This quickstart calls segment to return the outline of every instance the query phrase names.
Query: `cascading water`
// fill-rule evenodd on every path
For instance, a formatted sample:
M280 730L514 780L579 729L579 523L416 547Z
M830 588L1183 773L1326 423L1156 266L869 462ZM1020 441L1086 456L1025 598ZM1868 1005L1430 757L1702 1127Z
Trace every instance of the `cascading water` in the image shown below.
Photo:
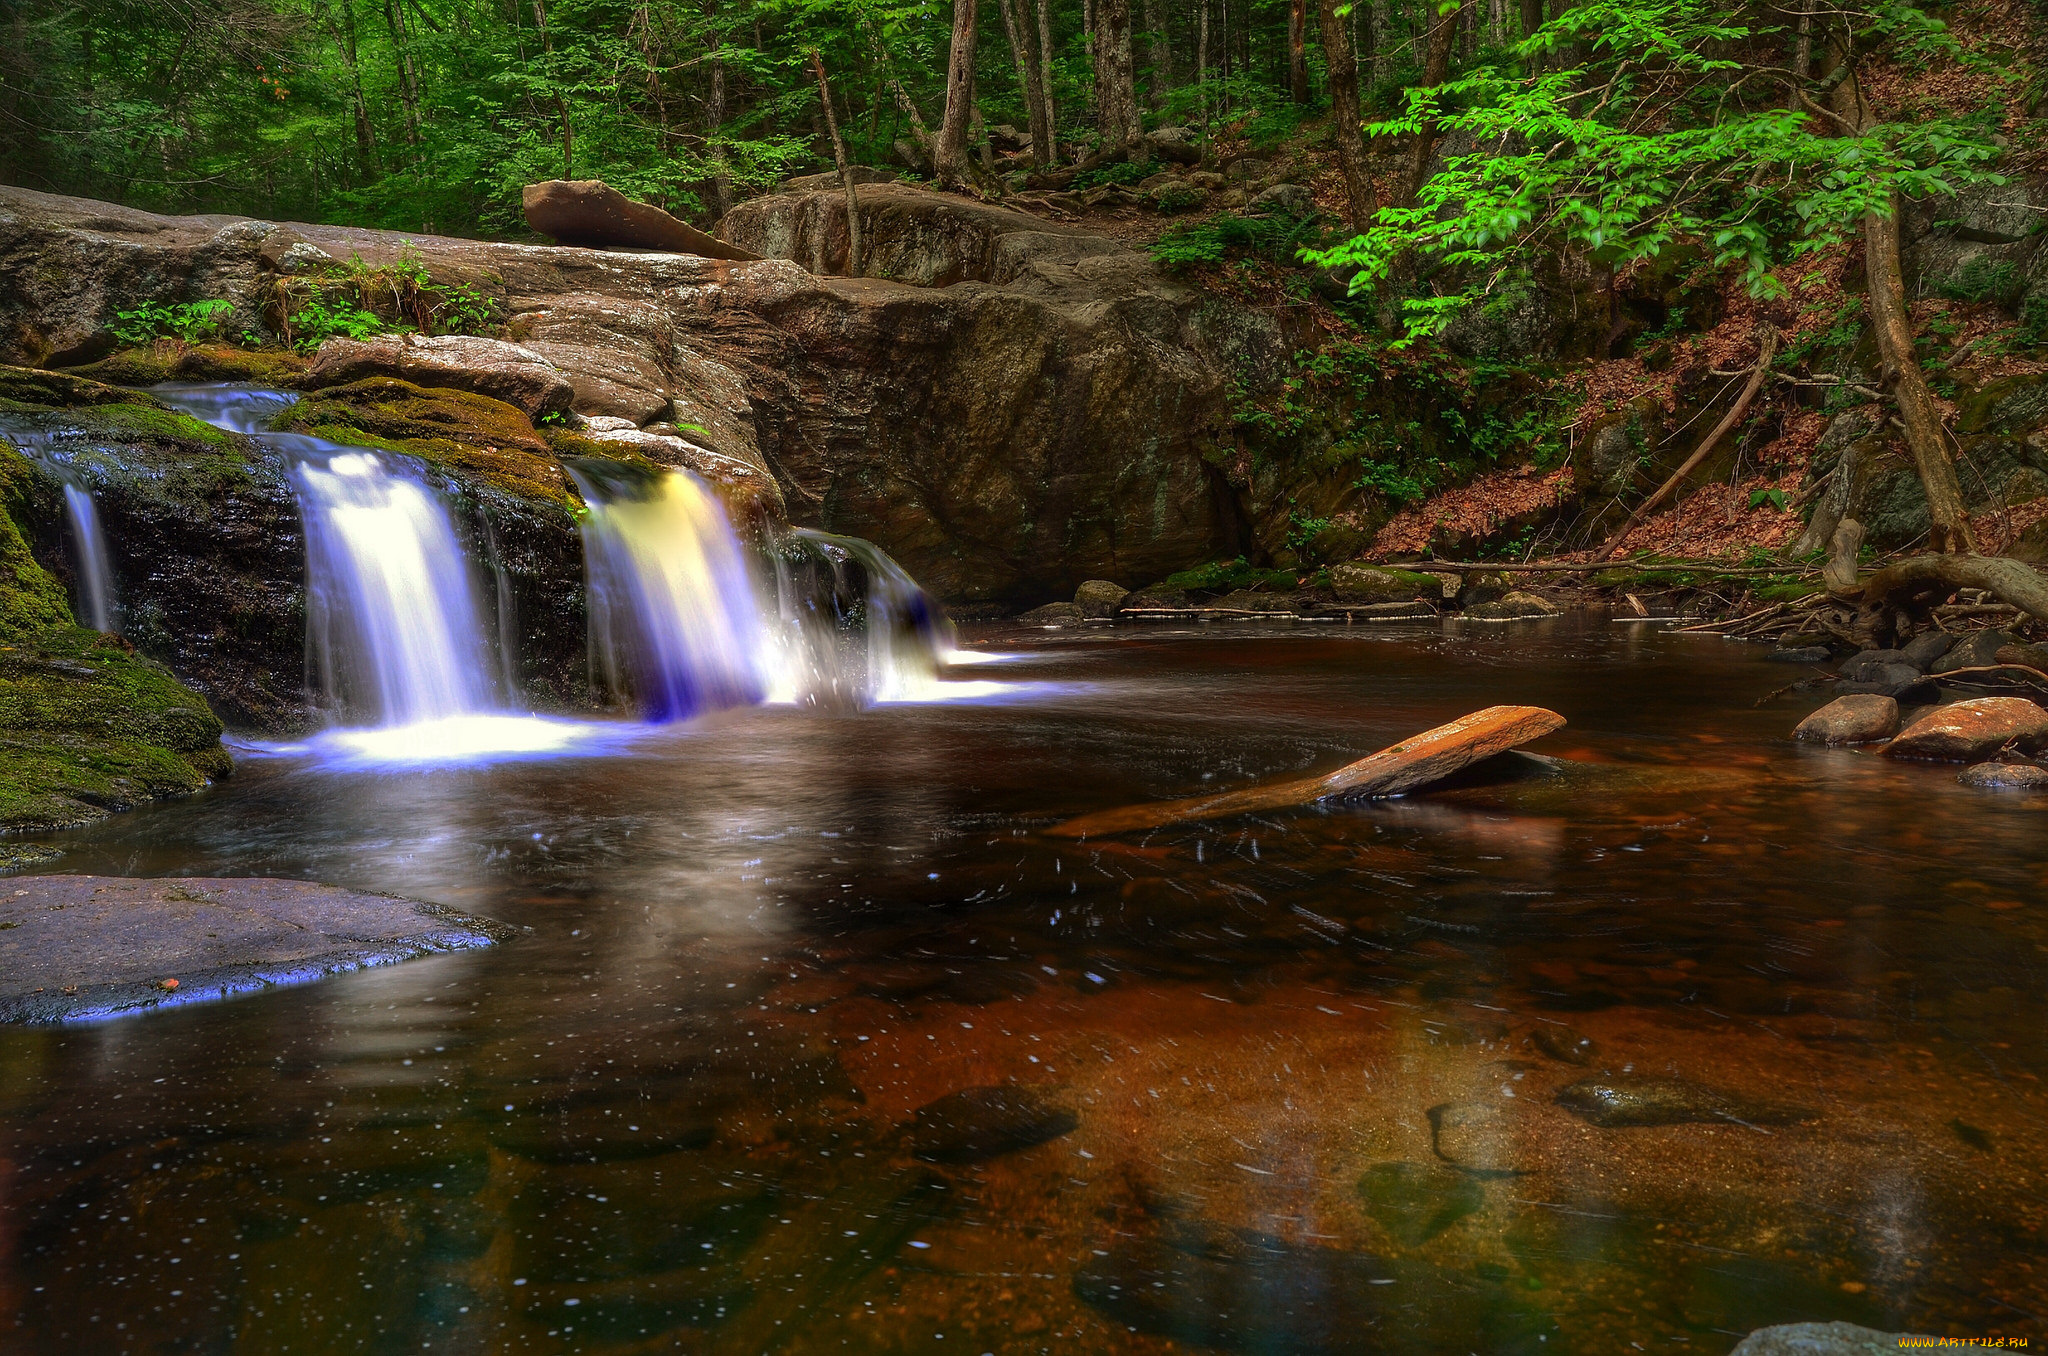
M776 552L778 609L785 653L783 669L793 694L812 701L864 703L927 699L940 694L940 664L954 651L954 632L935 602L902 566L872 542L810 529L796 529L787 535Z
M407 725L482 712L491 706L482 636L464 560L445 510L422 485L394 475L379 456L367 451L339 451L324 463L300 461L293 473L307 533L309 641L327 693L347 706L375 713L384 725Z
M667 722L711 710L759 702L770 688L765 635L756 594L742 547L719 501L697 477L682 471L651 473L617 463L580 458L567 464L589 510L583 524L593 655L614 694L632 696L648 719Z
M64 496L76 554L81 596L81 619L94 630L109 632L118 630L111 565L96 506L91 491L68 479L64 485Z

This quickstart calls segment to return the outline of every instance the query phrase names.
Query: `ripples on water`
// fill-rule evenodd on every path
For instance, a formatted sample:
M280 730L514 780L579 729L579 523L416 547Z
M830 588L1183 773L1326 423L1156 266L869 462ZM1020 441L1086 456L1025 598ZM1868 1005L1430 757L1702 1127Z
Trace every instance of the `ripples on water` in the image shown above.
M270 748L204 797L124 815L65 839L69 871L296 875L434 899L531 929L508 945L100 1027L0 1032L0 1302L21 1351L1598 1351L1725 1351L1750 1326L1828 1317L1944 1334L2042 1331L2045 820L2033 802L1964 791L1952 772L1786 743L1802 705L1749 705L1793 676L1721 641L1544 629L987 633L968 644L1017 656L993 678L1042 684L1007 702L885 706L857 715L757 707L664 729L534 721L533 759L403 770L375 747ZM1552 705L1573 722L1545 750L1597 767L1375 807L1285 814L1084 845L1033 836L1050 819L1328 765L1496 700ZM1745 1102L1798 1103L1818 1120L1598 1128L1554 1103L1559 1088L1599 1075L1685 1077ZM932 1153L912 1115L950 1093L1006 1085L1027 1111Z

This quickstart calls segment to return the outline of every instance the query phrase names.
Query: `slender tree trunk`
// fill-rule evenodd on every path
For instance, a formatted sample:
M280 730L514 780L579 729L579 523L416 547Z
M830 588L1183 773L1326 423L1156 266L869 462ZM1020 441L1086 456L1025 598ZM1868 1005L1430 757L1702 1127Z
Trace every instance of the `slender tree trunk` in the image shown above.
M563 180L574 180L574 139L569 107L557 82L553 98L559 121L563 160ZM532 9L541 39L543 54L552 52L551 36L546 9L542 0L532 0ZM401 0L388 0L388 3L397 4Z
M809 53L818 86L828 132L845 197L849 240L847 276L860 277L862 272L862 232L855 178L845 144L839 129L830 88L820 52L814 46Z
M1042 88L1038 76L1039 63L1037 35L1030 13L1018 10L1029 0L999 0L999 6L1017 73L1020 93L1026 109L1028 128L1032 141L1032 159L1034 168L1042 171L1051 165L1051 132Z
M726 117L727 87L726 69L723 60L714 58L709 64L709 91L706 108L707 136L715 138L721 130ZM721 218L731 211L734 203L725 147L713 141L710 158L714 166L713 189L718 213Z
M1897 405L1906 440L1924 488L1931 515L1929 547L1935 553L1974 552L1976 548L1942 420L1916 353L1910 313L1904 287L1897 198L1893 195L1882 209L1865 214L1862 224L1867 280L1866 302L1886 380ZM1861 136L1880 121L1862 93L1854 67L1831 93L1833 114L1846 130Z
M1209 59L1209 0L1198 0L1199 8L1197 24L1197 53L1195 73L1198 88L1201 124L1206 132L1210 120L1209 97L1206 89Z
M1371 28L1375 37L1370 72L1371 85L1376 88L1385 83L1389 76L1388 55L1393 48L1393 12L1389 0L1371 0L1368 10Z
M1099 128L1104 150L1135 145L1142 138L1143 130L1136 97L1130 0L1095 0L1095 82Z
M1498 49L1505 46L1507 39L1507 21L1506 16L1507 0L1488 0L1486 23L1486 42L1492 47Z
M1354 79L1360 71L1368 83L1366 89L1376 80L1379 61L1378 48L1382 32L1375 15L1375 6L1360 0L1353 5L1352 30L1354 49Z
M1059 161L1058 124L1053 71L1054 49L1051 13L1054 0L1036 0L1036 18L1038 29L1038 62L1037 71L1047 128L1047 141L1044 164L1051 166Z
M1288 70L1290 97L1295 104L1307 104L1310 99L1310 90L1307 51L1308 0L1291 0L1288 18Z
M1544 0L1518 0L1520 35L1525 39L1532 36L1541 29L1545 21ZM1527 59L1527 67L1530 74L1540 73L1544 65L1543 59L1538 55Z
M908 124L912 137L920 152L929 157L933 154L934 141L917 105L897 77L883 36L864 11L862 17L871 52L880 71L882 82L888 89L898 109Z
M1172 86L1171 56L1168 33L1161 0L1143 0L1143 11L1148 39L1148 59L1151 70L1148 85L1148 99L1150 106L1156 110L1162 106Z
M1812 64L1812 27L1813 23L1812 0L1796 0L1798 15L1796 26L1797 35L1792 66L1794 86L1788 95L1788 108L1795 110L1801 108L1801 95L1805 81L1809 78Z
M940 183L957 187L966 178L965 153L973 105L973 82L979 0L954 0L952 33L949 54L946 100L941 130L934 153L934 168Z
M1332 135L1347 197L1348 225L1355 231L1363 230L1377 208L1367 170L1355 57L1348 25L1338 11L1338 0L1318 0L1318 15L1328 74Z
M417 73L413 62L409 31L401 0L385 0L384 9L387 29L392 41L407 143L416 147L420 139L420 99ZM546 27L543 20L541 27L544 44L546 39ZM535 0L535 15L540 16L539 0Z
M361 75L354 7L354 0L339 0L340 18L336 19L333 9L323 2L316 10L341 54L348 77L353 128L361 167L365 173L374 174L378 167L376 142Z
M1460 0L1458 7L1449 13L1439 16L1429 34L1422 83L1423 88L1433 88L1442 84L1448 75L1451 54L1465 9L1464 0ZM1427 177L1437 138L1437 126L1434 118L1427 120L1415 140L1404 201L1411 205L1415 202Z

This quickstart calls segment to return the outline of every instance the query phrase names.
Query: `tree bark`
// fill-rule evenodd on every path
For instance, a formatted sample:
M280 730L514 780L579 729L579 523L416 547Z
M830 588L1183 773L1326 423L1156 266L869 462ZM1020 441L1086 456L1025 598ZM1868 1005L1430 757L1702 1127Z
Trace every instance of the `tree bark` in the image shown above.
M1319 0L1318 15L1328 72L1332 132L1338 163L1345 185L1349 225L1353 231L1362 231L1377 207L1368 173L1355 58L1349 28L1338 12L1338 0Z
M1887 384L1897 405L1906 440L1928 500L1931 519L1929 546L1935 553L1974 552L1976 548L1940 414L1915 351L1913 331L1904 288L1899 232L1899 204L1894 196L1880 210L1865 214L1862 224L1867 280L1866 302ZM1831 94L1833 116L1848 132L1866 134L1879 120L1863 95L1853 65Z
M1148 57L1151 68L1148 90L1150 104L1155 110L1162 107L1172 85L1172 66L1169 36L1161 0L1143 0L1143 10L1148 38Z
M1055 0L1036 0L1036 15L1038 30L1038 58L1037 73L1048 131L1048 143L1045 153L1045 162L1048 166L1057 162L1059 158L1057 112L1052 64L1054 57L1054 47L1051 20L1051 7Z
M929 158L933 153L933 138L919 108L895 74L893 63L882 35L864 11L862 17L870 51L880 69L882 79L898 109L908 123L912 137L918 150Z
M1028 129L1032 140L1032 157L1034 168L1044 171L1051 163L1051 132L1038 71L1039 64L1037 34L1029 12L1019 14L1019 6L1029 0L999 0L999 6L1017 73L1020 93L1026 109Z
M1136 96L1130 0L1095 0L1095 79L1098 125L1104 149L1133 146L1143 137Z
M2036 618L2048 621L2048 578L2032 566L2008 557L1989 556L1926 555L1909 559L1880 570L1863 582L1862 607L1910 608L1927 599L1944 597L1960 588L1983 589Z
M860 277L862 270L862 232L855 178L843 138L840 133L828 80L819 50L814 47L809 53L818 86L826 123L845 197L849 239L847 276Z
M1310 92L1306 42L1308 0L1291 0L1288 27L1289 86L1292 101L1297 104L1309 103Z
M1740 423L1766 380L1779 340L1778 330L1766 324L1760 327L1758 360L1747 382L1734 405L1700 442L1690 457L1647 499L1637 508L1594 558L1595 563L1608 559L1635 527L1669 497L1704 460L1723 437Z
M936 176L943 185L957 186L964 182L966 171L966 146L972 110L972 92L979 0L954 0L953 23L949 55L945 109L940 133L933 155Z
M1461 0L1455 10L1438 16L1434 27L1430 30L1425 59L1422 86L1432 88L1441 85L1447 78L1451 56L1465 6L1465 0ZM1431 118L1417 135L1412 150L1410 170L1405 188L1404 203L1410 205L1415 202L1427 177L1437 138L1436 122Z
M1209 0L1198 0L1199 10L1197 25L1197 54L1195 74L1199 94L1200 112L1202 127L1206 130L1209 124L1209 104L1206 86L1209 58Z
M706 107L707 136L715 138L725 121L727 86L724 61L714 58L710 64L710 89ZM726 168L726 154L724 148L714 143L711 149L711 159L716 167L713 177L713 191L718 214L722 218L731 211L733 200L730 176Z

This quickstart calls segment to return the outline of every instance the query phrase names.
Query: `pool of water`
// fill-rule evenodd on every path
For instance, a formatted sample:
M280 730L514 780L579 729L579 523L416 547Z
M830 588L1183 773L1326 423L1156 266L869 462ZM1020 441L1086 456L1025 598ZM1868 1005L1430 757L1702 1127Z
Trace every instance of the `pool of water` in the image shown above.
M505 919L525 930L507 945L98 1026L0 1030L0 1316L0 1348L46 1352L1724 1352L1752 1326L1825 1317L1935 1333L2042 1335L2047 1311L2048 815L2038 802L1960 788L1951 770L1791 745L1785 734L1818 697L1765 697L1800 675L1729 642L1564 621L1512 627L982 631L967 646L1017 656L975 669L984 700L887 706L856 715L763 707L550 757L410 769L290 748L251 752L227 785L59 838L62 870L116 874L288 875L414 896ZM1540 749L1576 765L1405 801L1174 828L1145 838L1073 843L1037 831L1077 813L1328 767L1493 702L1546 704L1571 722ZM1704 1120L1596 1125L1579 1083L1648 1077L1715 1089Z

